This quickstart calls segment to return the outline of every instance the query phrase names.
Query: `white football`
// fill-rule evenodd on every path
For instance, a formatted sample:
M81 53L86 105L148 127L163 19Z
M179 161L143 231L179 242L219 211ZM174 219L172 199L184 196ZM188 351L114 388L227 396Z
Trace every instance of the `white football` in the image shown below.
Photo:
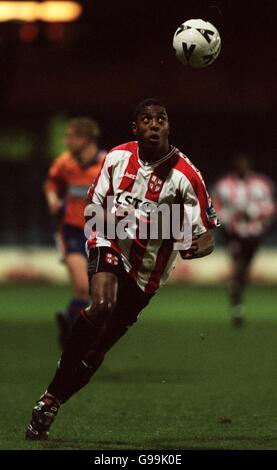
M182 63L198 69L206 67L212 63L219 55L221 48L221 39L218 31L210 22L199 19L191 19L181 24L176 31L173 38L173 46L177 59Z

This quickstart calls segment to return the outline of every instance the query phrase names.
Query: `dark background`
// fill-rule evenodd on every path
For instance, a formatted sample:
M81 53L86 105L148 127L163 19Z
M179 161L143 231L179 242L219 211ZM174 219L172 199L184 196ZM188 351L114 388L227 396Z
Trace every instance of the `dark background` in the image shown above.
M0 134L16 140L19 132L32 136L33 146L27 158L21 158L20 151L15 159L9 158L2 149L0 157L1 243L18 244L43 244L51 242L52 225L46 209L41 187L49 165L48 142L49 122L56 115L76 116L85 115L96 117L102 128L102 147L108 148L131 139L130 126L133 109L141 99L154 96L162 100L168 108L172 128L171 139L201 170L209 186L221 174L230 168L233 153L239 151L249 152L257 169L276 179L277 173L276 153L277 149L276 115L277 111L276 59L277 31L276 23L277 1L169 1L93 1L80 2L84 8L82 17L74 23L62 25L35 24L38 34L31 42L20 40L22 22L0 23L0 60L1 64L0 85ZM179 24L190 18L201 18L212 22L219 30L222 40L222 51L215 63L205 69L195 70L181 65L175 58L172 48L172 37Z

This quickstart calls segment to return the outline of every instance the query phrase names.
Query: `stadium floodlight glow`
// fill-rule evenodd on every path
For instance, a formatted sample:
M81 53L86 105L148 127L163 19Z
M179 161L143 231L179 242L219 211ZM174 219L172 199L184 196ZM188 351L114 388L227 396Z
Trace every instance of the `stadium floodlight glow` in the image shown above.
M24 1L18 2L0 1L0 22L5 22L14 20L31 22L39 20L46 22L68 22L76 20L82 14L82 6L78 3L74 1L54 1L34 2Z
M71 1L63 1L59 2L51 1L46 1L40 6L43 6L43 16L42 20L46 22L68 22L72 21L76 19L81 15L82 9L81 5L75 2Z

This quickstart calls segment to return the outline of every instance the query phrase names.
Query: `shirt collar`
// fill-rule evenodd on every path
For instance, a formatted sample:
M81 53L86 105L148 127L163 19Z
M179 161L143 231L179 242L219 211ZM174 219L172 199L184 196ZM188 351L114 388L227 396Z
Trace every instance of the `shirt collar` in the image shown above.
M138 161L142 167L150 167L154 168L165 162L167 160L171 158L178 150L176 147L172 146L170 146L170 150L169 151L165 156L160 159L153 162L147 162L139 158L139 146L137 151L138 155Z

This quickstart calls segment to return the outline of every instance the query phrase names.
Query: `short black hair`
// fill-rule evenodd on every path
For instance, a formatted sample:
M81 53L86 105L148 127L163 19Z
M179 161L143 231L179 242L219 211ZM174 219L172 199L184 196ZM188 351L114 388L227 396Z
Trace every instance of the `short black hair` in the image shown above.
M166 111L166 108L164 104L159 100L155 98L147 98L140 102L136 107L133 114L133 121L136 122L137 122L138 117L141 112L143 108L154 105L155 106L159 106L165 109Z

